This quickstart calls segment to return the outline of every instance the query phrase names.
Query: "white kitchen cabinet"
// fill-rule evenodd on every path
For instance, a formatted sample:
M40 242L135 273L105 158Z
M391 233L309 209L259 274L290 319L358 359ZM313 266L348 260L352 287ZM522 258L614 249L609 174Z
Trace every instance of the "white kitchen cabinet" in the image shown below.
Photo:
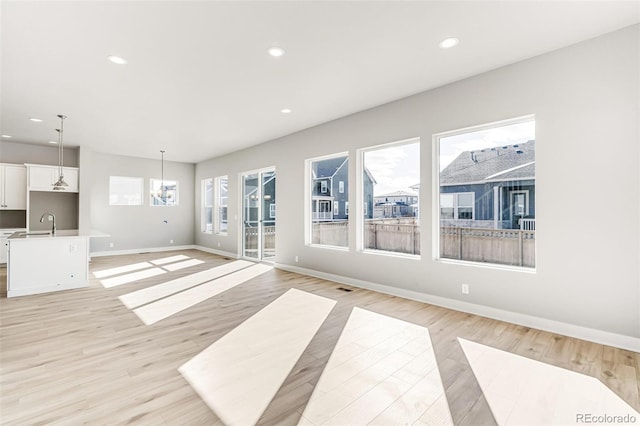
M8 164L0 164L0 210L26 210L27 176L26 167L22 165Z
M53 184L59 179L59 169L57 166L43 165L27 164L28 172L28 187L29 191L53 191ZM64 167L63 169L64 179L69 185L64 192L78 192L78 169L73 167Z
M26 231L26 228L15 228L13 229L4 229L0 230L0 264L7 264L8 242L8 237L15 232Z
M76 231L57 231L56 236L48 235L15 236L8 239L7 286L7 297L11 297L63 290L80 288L88 286L88 261L89 247L88 236L82 236Z

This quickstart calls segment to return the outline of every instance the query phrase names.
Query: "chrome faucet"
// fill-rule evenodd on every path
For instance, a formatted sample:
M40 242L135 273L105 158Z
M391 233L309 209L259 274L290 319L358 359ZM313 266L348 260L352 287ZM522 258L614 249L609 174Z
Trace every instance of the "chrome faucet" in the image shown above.
M56 229L55 214L53 213L46 213L46 212L41 216L40 221L40 223L43 223L46 216L51 216L53 217L52 232L51 230L52 235L55 235L56 233Z

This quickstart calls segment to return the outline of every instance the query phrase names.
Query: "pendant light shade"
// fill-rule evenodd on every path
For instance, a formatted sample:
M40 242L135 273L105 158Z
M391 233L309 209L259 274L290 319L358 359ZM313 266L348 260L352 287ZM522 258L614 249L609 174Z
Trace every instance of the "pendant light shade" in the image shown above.
M67 189L68 185L64 180L64 164L63 166L64 161L63 157L64 153L63 138L63 125L64 121L67 117L63 115L57 115L60 119L61 123L60 129L55 129L58 133L58 174L59 178L53 185L53 190L59 191L63 191Z

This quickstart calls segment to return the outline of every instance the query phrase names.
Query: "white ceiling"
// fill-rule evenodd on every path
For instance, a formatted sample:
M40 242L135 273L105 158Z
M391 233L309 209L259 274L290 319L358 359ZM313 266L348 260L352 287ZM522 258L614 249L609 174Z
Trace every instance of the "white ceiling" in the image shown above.
M89 147L102 152L159 159L159 149L166 149L166 160L196 162L273 139L315 125L628 26L640 21L640 2L522 1L421 2L393 1L320 2L300 1L213 2L152 1L1 1L1 133L11 135L14 142L43 143L57 138L54 129L60 126L56 114L65 113L65 145ZM460 38L460 46L447 50L436 47L448 35ZM283 47L287 53L281 58L270 57L266 50L274 44ZM121 67L107 61L107 55L123 56L130 64ZM44 123L29 122L28 117L42 118ZM282 108L292 108L292 114L281 114Z

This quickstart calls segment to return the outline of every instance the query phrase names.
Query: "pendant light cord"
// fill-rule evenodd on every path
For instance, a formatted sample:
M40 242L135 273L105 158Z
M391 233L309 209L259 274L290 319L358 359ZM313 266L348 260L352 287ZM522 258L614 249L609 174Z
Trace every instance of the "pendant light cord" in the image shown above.
M63 178L64 176L63 168L64 160L63 133L64 131L64 119L67 118L63 115L59 115L59 116L61 120L61 125L59 133L59 172L60 177Z

